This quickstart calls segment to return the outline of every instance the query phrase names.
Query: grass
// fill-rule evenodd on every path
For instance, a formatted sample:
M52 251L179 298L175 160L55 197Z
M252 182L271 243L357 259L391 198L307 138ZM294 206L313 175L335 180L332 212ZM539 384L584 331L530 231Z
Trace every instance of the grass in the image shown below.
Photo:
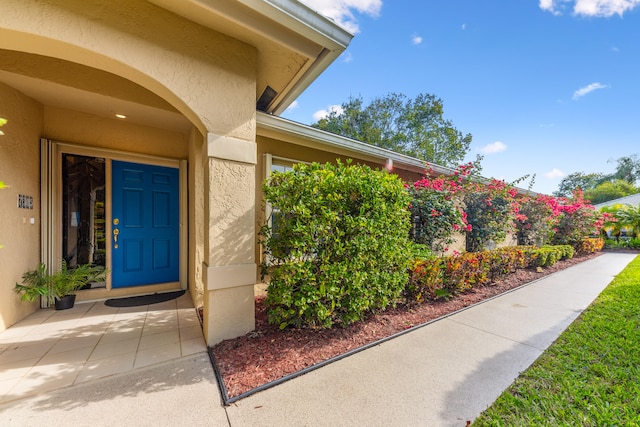
M582 315L541 355L539 359L516 380L472 425L479 426L640 426L640 256L637 256L614 280Z

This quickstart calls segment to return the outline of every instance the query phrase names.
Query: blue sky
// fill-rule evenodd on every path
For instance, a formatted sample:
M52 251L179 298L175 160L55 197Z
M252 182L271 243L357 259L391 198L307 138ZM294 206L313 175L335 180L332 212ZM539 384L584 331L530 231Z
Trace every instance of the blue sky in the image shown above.
M357 33L347 49L297 100L281 117L310 125L325 112L353 97L362 96L366 102L392 92L402 93L412 98L421 93L430 93L444 100L444 117L464 134L472 133L473 140L467 161L484 154L483 175L513 181L527 174L536 175L532 190L548 194L556 190L563 176L573 172L614 172L616 158L640 153L640 0L303 0L307 4ZM518 186L528 187L528 180Z

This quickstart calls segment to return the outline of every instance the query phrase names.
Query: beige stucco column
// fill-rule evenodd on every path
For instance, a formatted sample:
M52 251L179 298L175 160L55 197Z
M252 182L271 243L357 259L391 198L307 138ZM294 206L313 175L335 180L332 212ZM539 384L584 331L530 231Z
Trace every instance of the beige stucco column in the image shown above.
M227 136L222 136L209 133L206 146L207 152L205 170L205 177L207 181L208 195L205 205L205 260L203 264L204 290L204 333L208 345L213 345L225 339L240 336L255 328L254 298L254 288L256 277L255 242L255 171L257 156L255 142Z

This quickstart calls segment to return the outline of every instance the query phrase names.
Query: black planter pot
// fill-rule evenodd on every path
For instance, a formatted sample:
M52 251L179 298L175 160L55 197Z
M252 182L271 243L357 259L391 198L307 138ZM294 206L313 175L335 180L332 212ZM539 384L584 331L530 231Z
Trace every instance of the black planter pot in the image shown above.
M55 310L64 310L72 308L74 306L76 295L67 295L63 297L55 300Z

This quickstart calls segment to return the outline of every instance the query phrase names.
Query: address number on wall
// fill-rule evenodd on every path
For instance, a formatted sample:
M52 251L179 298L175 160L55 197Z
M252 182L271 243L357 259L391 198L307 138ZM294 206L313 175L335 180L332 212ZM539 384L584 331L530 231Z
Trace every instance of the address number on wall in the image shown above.
M19 194L18 194L17 206L21 209L33 209L33 198L34 197L25 195Z

